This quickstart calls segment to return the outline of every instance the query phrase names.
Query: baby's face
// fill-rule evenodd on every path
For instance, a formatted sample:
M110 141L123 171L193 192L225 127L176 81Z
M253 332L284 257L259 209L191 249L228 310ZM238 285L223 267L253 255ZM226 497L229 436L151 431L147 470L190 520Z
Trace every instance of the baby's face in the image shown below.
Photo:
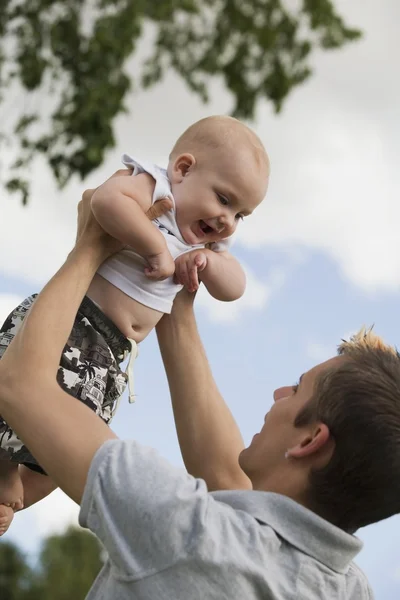
M179 176L179 169L172 178L172 191L175 199L177 224L186 243L193 245L217 242L231 236L235 231L239 221L250 215L261 202L266 195L268 180L268 174L267 169L264 165L260 167L252 152L230 148L213 152L210 158L197 163L188 169L183 175Z

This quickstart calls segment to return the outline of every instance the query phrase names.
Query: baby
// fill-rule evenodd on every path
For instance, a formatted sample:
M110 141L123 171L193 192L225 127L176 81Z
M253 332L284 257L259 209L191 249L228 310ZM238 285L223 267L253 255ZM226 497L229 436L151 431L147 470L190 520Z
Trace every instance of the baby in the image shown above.
M184 286L191 292L197 291L200 279L212 296L223 301L234 301L244 293L245 278L242 268L229 251L238 222L252 213L265 197L269 174L268 156L260 140L247 126L230 117L216 116L203 119L189 127L176 142L170 154L167 170L123 155L123 163L133 170L131 177L122 176L111 178L96 190L91 199L92 210L97 220L106 231L125 245L124 249L106 261L98 271L78 312L71 334L60 361L58 380L63 389L86 404L109 424L128 380L131 401L133 397L131 366L137 354L137 345L148 335L165 313L170 313L175 296ZM0 535L6 530L14 510L31 505L52 491L56 486L45 474L23 443L0 417ZM32 295L10 314L0 332L0 359L21 325L36 296ZM171 209L152 222L145 214L154 203L163 198L169 198ZM120 363L130 354L128 376L121 371Z

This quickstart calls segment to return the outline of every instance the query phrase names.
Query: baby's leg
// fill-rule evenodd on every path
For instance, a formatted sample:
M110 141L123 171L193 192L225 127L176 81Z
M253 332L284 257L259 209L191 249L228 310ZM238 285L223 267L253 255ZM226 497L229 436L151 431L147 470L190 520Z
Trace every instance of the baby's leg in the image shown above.
M0 536L2 536L8 529L13 519L15 510L19 510L23 508L23 486L18 469L19 465L8 460L0 460Z
M48 476L21 465L20 464L19 471L21 480L23 485L24 503L24 508L27 508L46 497L47 496L58 487L52 479Z
M21 509L23 502L23 485L20 478L19 469L19 463L25 462L24 455L29 453L22 442L11 428L7 424L0 415L0 504L9 505L17 510ZM34 295L25 300L17 307L12 311L3 324L0 329L0 359L2 358L13 338L22 325L25 316L34 302Z
M18 465L17 463L7 460L0 460L0 504L9 505L16 510L22 509L23 504L23 486L19 472Z
M21 487L23 486L23 491L24 503L17 503L11 507L6 504L0 504L0 536L4 535L10 526L14 517L14 513L23 508L27 508L37 502L44 498L58 487L51 478L38 472L32 470L22 465L16 465L19 472Z

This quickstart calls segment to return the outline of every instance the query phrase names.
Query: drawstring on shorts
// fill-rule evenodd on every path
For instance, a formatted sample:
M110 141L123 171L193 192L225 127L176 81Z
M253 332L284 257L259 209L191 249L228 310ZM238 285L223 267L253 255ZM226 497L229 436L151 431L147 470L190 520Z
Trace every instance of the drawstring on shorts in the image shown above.
M129 361L125 373L127 374L128 378L129 403L134 403L136 397L134 393L134 379L133 366L134 362L138 355L138 346L135 340L131 339L132 338L127 338L131 346L131 350L124 350L124 361L130 353Z
M136 397L134 393L134 383L133 368L133 364L138 355L138 346L135 340L127 338L130 344L131 348L124 350L124 353L122 361L125 361L129 354L130 355L128 364L125 373L127 374L128 378L129 403L134 403ZM120 400L121 396L118 396L117 400L114 407L112 411L111 417L114 417L115 414L119 405Z

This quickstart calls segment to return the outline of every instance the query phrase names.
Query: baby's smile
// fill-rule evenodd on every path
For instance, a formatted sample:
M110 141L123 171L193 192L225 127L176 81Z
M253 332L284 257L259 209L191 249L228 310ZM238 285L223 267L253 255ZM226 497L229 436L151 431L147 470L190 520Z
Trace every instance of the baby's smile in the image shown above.
M210 234L214 232L214 229L208 223L203 220L200 220L199 223L200 227L204 234Z

